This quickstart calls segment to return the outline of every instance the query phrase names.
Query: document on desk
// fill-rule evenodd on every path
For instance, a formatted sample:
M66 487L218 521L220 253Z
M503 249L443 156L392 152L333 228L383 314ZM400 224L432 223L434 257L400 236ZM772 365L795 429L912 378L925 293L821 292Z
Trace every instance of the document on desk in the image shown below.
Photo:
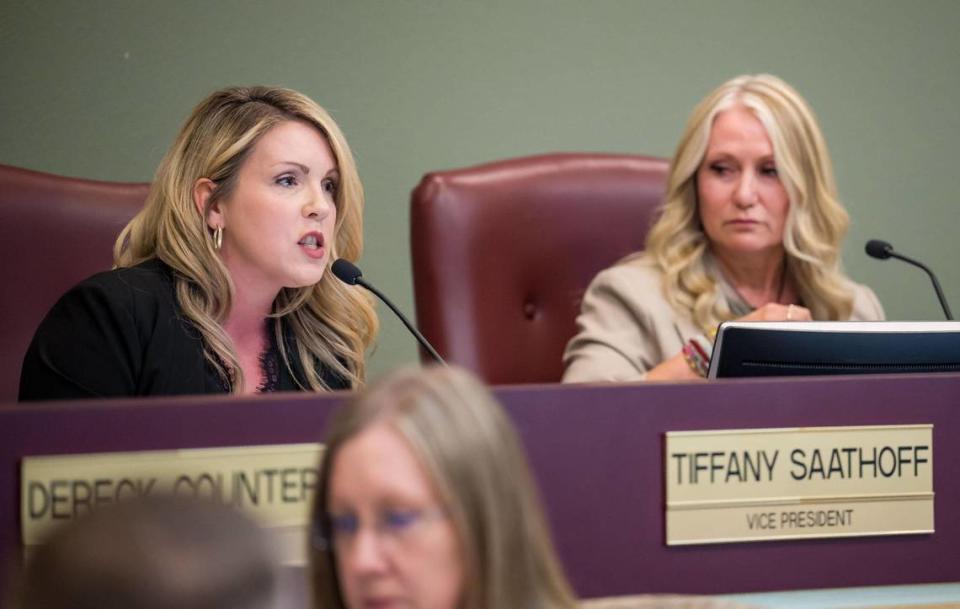
M665 433L666 545L682 545L813 538L934 533L934 509L932 424L909 425L797 428L671 432Z

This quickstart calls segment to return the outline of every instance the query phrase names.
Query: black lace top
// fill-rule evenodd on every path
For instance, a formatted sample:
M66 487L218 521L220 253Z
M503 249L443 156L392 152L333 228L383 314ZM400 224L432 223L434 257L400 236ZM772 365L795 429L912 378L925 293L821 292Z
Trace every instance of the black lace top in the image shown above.
M270 337L270 348L259 355L260 365L263 375L263 381L257 388L258 393L274 392L279 390L280 384L279 372L281 356L278 349L275 346L275 340L273 332L267 332Z

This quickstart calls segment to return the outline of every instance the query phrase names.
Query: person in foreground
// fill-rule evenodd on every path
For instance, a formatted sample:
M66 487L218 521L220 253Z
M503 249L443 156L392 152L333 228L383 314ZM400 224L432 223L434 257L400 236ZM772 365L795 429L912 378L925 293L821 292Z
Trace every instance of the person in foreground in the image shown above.
M213 393L243 394L282 390L319 390L358 387L364 380L366 350L379 328L369 297L341 283L326 270L338 256L354 261L361 255L363 192L352 154L338 126L324 110L305 95L283 88L236 87L215 91L195 108L157 170L145 206L120 234L114 249L115 269L90 278L72 289L53 307L37 331L24 359L19 400Z
M383 379L337 413L329 428L314 509L311 558L316 609L358 609L403 607L412 609L572 609L577 605L556 556L519 439L501 408L481 384L462 369L438 368L401 370Z
M179 496L148 496L99 507L73 521L58 525L41 545L30 554L16 590L16 608L27 609L268 609L273 608L277 587L277 564L267 535L250 519L232 508L211 501Z
M824 140L813 113L802 97L784 81L769 75L735 77L709 94L693 111L669 168L664 205L646 240L646 249L601 272L588 287L577 322L578 332L566 346L564 382L697 379L706 375L715 328L723 321L882 320L885 314L871 289L853 282L840 269L840 247L849 219L837 196L832 167Z

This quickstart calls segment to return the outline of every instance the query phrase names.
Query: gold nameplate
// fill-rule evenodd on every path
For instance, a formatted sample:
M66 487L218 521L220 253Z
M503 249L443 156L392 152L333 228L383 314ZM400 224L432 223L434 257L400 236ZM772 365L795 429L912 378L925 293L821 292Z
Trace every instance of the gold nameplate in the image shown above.
M665 468L666 484L666 544L677 545L812 538L929 533L934 532L934 511L932 425L911 425L670 432L666 434Z
M278 535L282 555L286 562L302 562L306 546L304 539L318 477L318 466L323 447L319 444L280 445L29 457L24 458L22 466L21 505L22 539L25 546L40 544L47 528L71 519L99 505L137 496L168 493L209 497L244 510Z

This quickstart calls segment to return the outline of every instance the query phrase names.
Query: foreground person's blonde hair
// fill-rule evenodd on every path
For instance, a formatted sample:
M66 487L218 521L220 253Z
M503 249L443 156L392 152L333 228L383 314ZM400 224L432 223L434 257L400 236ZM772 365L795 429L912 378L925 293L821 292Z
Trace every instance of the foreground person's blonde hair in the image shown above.
M699 219L696 174L705 156L713 123L718 114L736 105L748 108L763 125L772 143L778 173L791 202L783 236L787 271L797 287L801 301L816 320L845 320L852 312L853 294L848 280L840 269L840 245L848 225L848 215L838 200L832 167L825 141L811 109L795 90L777 77L763 74L740 76L726 82L709 94L694 110L687 124L671 164L662 212L648 235L644 258L653 260L663 272L665 297L676 310L688 312L694 323L707 332L733 316L719 297L717 282L704 269L704 257L711 247Z
M337 577L327 509L330 477L342 446L375 423L386 422L402 436L430 476L453 522L463 549L466 572L465 609L573 609L576 604L553 547L548 528L519 439L505 413L486 388L466 371L453 368L408 369L392 373L339 411L330 423L313 517L315 543L311 550L315 609L345 609Z
M243 375L234 346L222 326L229 313L235 288L228 271L215 250L210 230L194 204L193 191L198 178L208 178L217 184L207 208L232 193L238 171L261 136L277 124L294 119L309 122L324 135L336 159L341 179L336 198L337 216L329 263L340 257L356 262L362 251L363 192L353 156L340 129L326 111L303 94L287 89L263 87L234 87L216 91L195 108L157 170L144 208L120 234L113 251L117 267L131 267L155 256L174 269L177 298L185 316L196 326L203 340L206 358L235 393L243 387ZM284 365L290 368L290 358L296 357L302 365L310 390L327 389L316 369L315 360L356 388L365 378L365 352L379 330L374 308L367 295L338 281L328 269L321 281L310 287L283 289L274 301L272 316L285 318L295 338L295 353L290 353L276 323L277 341Z

